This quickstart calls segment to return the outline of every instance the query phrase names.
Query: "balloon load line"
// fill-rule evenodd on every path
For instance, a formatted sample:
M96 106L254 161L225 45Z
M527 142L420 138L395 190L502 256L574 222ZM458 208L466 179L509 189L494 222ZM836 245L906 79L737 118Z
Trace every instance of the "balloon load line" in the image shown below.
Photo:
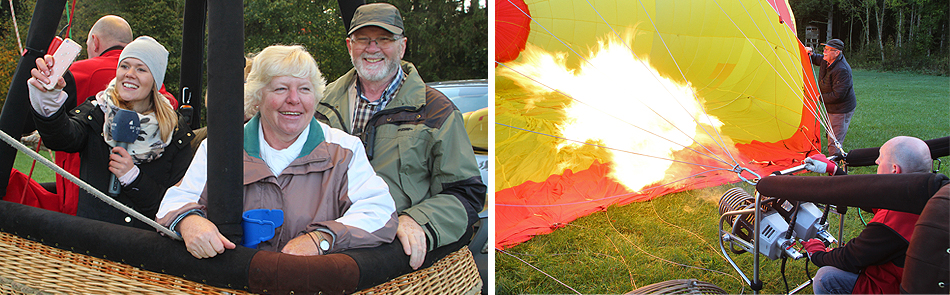
M513 126L496 122L495 124L515 129L533 133L540 135L548 136L554 138L573 142L590 146L612 150L629 154L647 157L662 160L678 163L687 164L708 168L722 170L732 171L735 169L725 169L718 167L695 163L679 160L666 158L634 152L622 149L615 148L602 145L594 144L559 136L536 131Z
M599 109L564 92L538 80L534 77L529 76L515 69L511 68L506 64L496 61L496 63L524 77L533 81L537 84L543 86L568 98L574 101L582 104L637 129L684 148L711 159L722 163L728 166L737 164L734 158L732 164L721 158L704 145L698 142L694 137L690 136L673 124L665 117L635 97L634 98L648 109L673 127L678 131L692 140L696 144L704 148L709 154L703 153L687 146L676 142L660 135L629 122L612 114ZM556 136L537 132L539 134L559 138L561 138ZM518 129L519 128L503 124L499 124L501 125ZM574 142L581 142L576 140L570 140ZM529 130L521 129L527 131Z
M533 265L524 260L501 249L496 248L496 250L502 253L510 256L516 259L548 277L552 279L558 283L568 288L577 294L583 294L570 286L562 282L553 276Z
M641 248L618 230L611 221L608 214L607 219L612 229L622 237L628 244L633 246L640 252L654 259L670 264L718 274L730 277L742 283L741 279L735 276L722 271L684 264L673 261L660 257ZM527 256L537 256L535 255L511 252L498 248L494 250L514 258L542 274L554 280L558 283L566 287L579 294L582 294L572 287L566 284L534 265L518 256L518 255ZM547 256L557 256L583 253L583 252L577 253L552 253ZM564 226L573 226L586 229L591 229L584 226L568 223ZM675 225L672 225L695 236L699 235ZM610 255L599 253L584 253L585 254L592 254L610 257L616 259ZM620 258L625 266L627 265L626 260L621 256ZM631 281L635 289L637 287L631 276ZM744 293L744 285L742 285L742 290L739 294Z
M826 110L822 104L816 103L816 108L812 108L811 105L804 101L804 98L799 97L799 99L812 116L816 118L819 122L832 136L834 139L832 128L830 128L830 119L827 114ZM713 0L723 13L743 36L747 40L751 40L732 18L732 17L728 15L719 3L715 0ZM770 62L754 43L750 41L749 43L763 59L774 71L778 71L774 65ZM780 76L782 80L789 89L794 90L796 89L792 86L791 86L784 76ZM755 25L761 36L766 37L759 27L759 25L753 18L751 22ZM782 63L782 67L790 77L791 73L788 68L781 59L778 60ZM818 97L820 100L821 94L819 93L810 92L813 90L806 88L813 97ZM751 15L740 0L739 4L746 10L746 14L751 16ZM841 147L839 143L835 139L835 144L840 149ZM770 48L774 54L776 53L774 48ZM784 45L784 39L779 38ZM663 40L662 35L659 39Z
M811 114L833 137L833 132L830 127L830 121L822 105L816 102L817 110L808 103L801 97L797 97ZM587 63L591 65L590 61L585 58L579 53L553 33L542 25L529 14L509 0L507 1L521 13L539 27L543 29L548 34L570 50L573 54ZM774 71L778 72L775 66L765 58L765 54L754 44L746 33L736 23L722 8L717 1L714 1L723 13L733 24L736 28L745 38L749 43ZM730 150L726 149L720 133L714 129L717 136L713 137L706 128L699 124L699 127L711 138L719 137L717 143L728 156L732 157ZM669 54L671 59L674 63L681 76L685 81L685 76L675 58L670 51L668 46L662 35L658 34L657 35ZM609 22L605 20L598 10L588 1L587 2L603 22L614 34L619 39L623 41L623 37L620 36ZM659 32L658 28L650 15L643 6L643 2L639 2L655 31ZM631 53L642 63L644 62L639 57L625 42L621 42L625 46L629 49ZM789 89L793 90L796 88L791 86L784 76L780 77ZM763 37L765 37L754 18L750 18ZM784 62L779 60L785 70L786 74L791 74ZM820 92L816 95L811 89L807 89L812 96L816 97L820 97ZM751 15L747 8L743 5L747 15ZM705 106L701 105L703 112L706 113ZM835 145L840 147L840 145L835 139ZM505 64L496 61L496 63L503 65ZM773 118L778 119L774 114ZM785 40L781 40L784 45ZM658 79L654 74L654 79ZM760 5L764 10L764 6ZM775 53L774 47L772 50ZM505 65L506 68L511 68ZM525 74L519 73L523 76ZM734 156L733 161L735 162Z
M494 203L496 207L516 207L529 208L552 207L559 207L592 203L598 202L611 199L621 198L633 196L644 193L646 191L652 190L692 178L703 174L719 170L728 171L728 170L720 168L715 168L717 169L704 171L665 183L656 185L641 189L635 192L621 194L595 199L576 202L541 205L515 204Z
M595 69L598 69L591 62L575 50L574 48L567 44L537 21L529 14L518 7L511 2L511 0L507 0L514 7L526 17L536 24L540 27L551 36L557 40L563 45L569 49L576 56L590 65ZM649 67L627 44L624 40L603 17L593 6L588 0L587 2L601 19L614 33L622 43L636 59L639 62L645 67ZM726 154L733 160L733 164L737 162L730 152L725 146L724 142L719 142L723 140L722 139L717 130L718 139L717 144L723 151ZM693 138L668 121L667 119L648 106L644 103L638 98L633 97L638 101L666 121L677 130L691 138L695 142L697 142ZM704 127L694 118L690 116L697 125L711 138L716 138L709 134L708 130ZM522 73L518 72L521 75L534 81L539 84L551 89L554 90L554 88L543 84L538 81L532 77L530 77ZM673 95L671 90L664 85L663 86L664 90L666 90L672 97ZM651 74L656 81L660 82L660 77L656 76L655 74L651 73ZM711 151L704 145L699 144L710 153L715 154ZM684 111L686 111L685 107L677 100L677 104L679 104ZM496 63L500 64L504 66L509 69L512 69L504 64L496 61ZM705 108L701 106L708 120L709 115L705 112ZM718 160L725 163L725 161L717 157L717 161ZM643 129L631 124L630 125L639 129L643 130ZM579 101L572 97L570 98L574 100ZM619 118L617 119L621 121L626 122ZM653 134L652 132L646 131L647 132ZM678 70L679 68L678 64L677 66ZM681 75L683 75L681 71L680 69ZM557 92L561 93L560 91ZM652 24L652 18L651 21ZM674 61L675 64L675 58ZM685 81L685 75L684 78Z

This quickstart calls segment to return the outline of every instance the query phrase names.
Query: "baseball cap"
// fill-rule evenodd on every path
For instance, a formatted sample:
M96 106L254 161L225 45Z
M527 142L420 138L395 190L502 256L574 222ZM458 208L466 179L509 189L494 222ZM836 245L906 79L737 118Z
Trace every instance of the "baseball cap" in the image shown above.
M830 46L831 47L843 51L844 47L844 42L839 39L832 39L826 43L822 43L822 45Z
M351 21L351 25L347 35L351 35L357 30L366 26L378 26L394 34L403 34L404 28L403 21L397 8L391 4L385 3L372 3L359 6L355 12Z

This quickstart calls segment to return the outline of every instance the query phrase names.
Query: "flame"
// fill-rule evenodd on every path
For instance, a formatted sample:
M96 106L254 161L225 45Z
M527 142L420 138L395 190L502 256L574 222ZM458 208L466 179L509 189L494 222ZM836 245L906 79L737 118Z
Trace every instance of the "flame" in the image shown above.
M722 152L713 140L724 142L729 150L734 150L731 140L719 135L719 128L723 125L716 117L706 115L703 110L703 101L689 84L678 83L651 67L648 59L635 56L628 45L614 37L609 36L599 43L575 70L567 66L567 53L550 53L529 43L519 60L508 64L499 74L511 79L522 88L538 95L528 96L530 100L544 99L544 95L555 91L573 98L565 108L568 118L560 127L560 136L569 139L562 142L558 149L577 149L581 144L570 140L606 147L613 158L600 160L612 164L611 177L636 192L650 184L670 182L688 175L689 168L673 166L674 153L682 155L684 150L705 153ZM716 148L711 152L701 147L711 145Z

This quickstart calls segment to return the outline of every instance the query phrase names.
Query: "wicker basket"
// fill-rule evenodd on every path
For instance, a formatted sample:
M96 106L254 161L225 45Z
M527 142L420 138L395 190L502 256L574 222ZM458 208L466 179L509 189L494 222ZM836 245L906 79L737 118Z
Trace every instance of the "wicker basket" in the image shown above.
M152 272L135 267L48 246L0 231L0 294L48 294L52 293L113 294L250 294L242 291L214 287L173 276ZM467 246L438 261L431 267L401 276L383 284L362 291L356 294L479 294L482 284L473 257Z
M248 294L241 291L219 288L194 282L177 277L144 270L127 265L51 247L10 234L0 232L0 294L47 294L51 293L118 294Z
M401 276L372 288L355 293L364 295L377 294L479 294L483 283L480 278L476 264L467 246L438 261L430 267Z
M726 291L711 283L695 280L697 279L679 279L660 282L645 286L626 293L627 295L640 294L728 294Z

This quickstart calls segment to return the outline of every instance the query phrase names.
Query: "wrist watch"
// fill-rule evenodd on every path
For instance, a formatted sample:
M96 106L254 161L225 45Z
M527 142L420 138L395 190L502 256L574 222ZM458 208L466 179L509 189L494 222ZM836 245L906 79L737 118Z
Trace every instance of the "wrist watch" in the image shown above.
M323 254L325 254L329 251L330 247L330 243L328 239L326 239L323 233L319 231L314 231L314 232L318 238L317 245Z

